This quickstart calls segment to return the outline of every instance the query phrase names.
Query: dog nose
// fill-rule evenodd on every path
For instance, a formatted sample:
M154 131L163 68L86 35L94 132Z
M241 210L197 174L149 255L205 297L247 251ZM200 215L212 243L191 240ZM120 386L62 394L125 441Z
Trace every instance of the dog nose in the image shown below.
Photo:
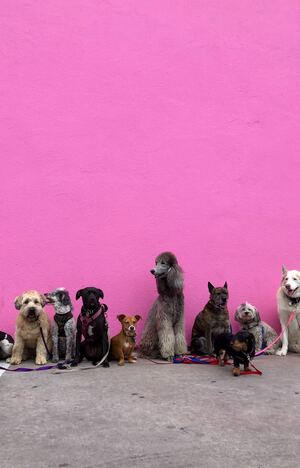
M28 310L29 313L35 313L36 310L35 307L30 307Z
M155 274L155 270L153 268L152 270L151 268L150 273L154 275Z
M249 313L249 311L245 311L245 315L248 315Z
M286 284L286 286L287 290L291 290L292 289L290 285L288 284Z
M129 329L130 330L132 331L136 328L134 326L130 326Z

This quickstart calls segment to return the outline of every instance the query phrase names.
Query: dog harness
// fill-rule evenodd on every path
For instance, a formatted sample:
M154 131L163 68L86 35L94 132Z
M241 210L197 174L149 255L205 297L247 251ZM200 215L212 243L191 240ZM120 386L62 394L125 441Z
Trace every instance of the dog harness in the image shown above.
M105 308L102 303L100 307L100 308L94 315L90 316L88 316L82 313L82 310L79 316L80 322L81 320L82 329L82 333L85 339L89 338L88 329L92 322L94 322L101 314L101 313L105 312ZM107 329L108 327L106 317L105 318L105 325Z
M58 327L58 336L61 337L66 337L64 328L65 324L73 317L73 315L71 311L65 314L57 314L57 312L54 316L54 320L56 323Z

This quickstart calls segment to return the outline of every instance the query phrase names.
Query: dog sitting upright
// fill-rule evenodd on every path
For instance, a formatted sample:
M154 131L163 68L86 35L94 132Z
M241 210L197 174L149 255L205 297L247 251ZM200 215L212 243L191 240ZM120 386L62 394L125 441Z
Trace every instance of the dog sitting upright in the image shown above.
M255 353L255 339L253 335L247 331L241 331L234 335L230 333L223 333L217 336L215 340L214 347L214 351L218 359L221 366L224 366L227 359L230 357L233 359L234 368L233 366L233 376L240 376L240 364L244 365L244 370L249 372L250 359L254 357Z
M261 321L260 315L256 307L246 302L241 304L237 309L235 313L235 320L241 324L241 330L248 331L255 336L256 347L255 351L258 352L272 344L277 337L276 331L269 325L265 322ZM274 354L278 348L280 344L280 339L279 341L265 352L267 354Z
M231 333L231 328L227 306L228 296L228 289L226 281L223 287L215 287L208 281L208 287L210 294L210 299L203 310L203 311L198 314L195 319L192 331L191 352L198 355L210 355L213 353L215 337L223 333Z
M135 363L137 359L133 356L133 352L135 348L135 342L136 330L135 326L137 322L141 319L141 315L130 316L126 316L123 314L116 316L122 325L122 329L118 335L114 336L111 340L110 359L114 360L118 360L118 365L122 366L125 362L125 358L129 363Z
M53 353L52 360L54 362L58 362L60 358L70 362L73 357L74 359L75 351L76 323L72 312L73 308L69 294L67 290L63 288L56 288L53 292L44 294L49 303L54 305L55 310L54 321L53 319L52 330Z
M84 357L95 365L105 357L102 363L103 367L109 367L108 356L109 343L108 336L108 325L106 320L105 313L108 309L107 305L99 302L101 297L103 299L104 295L102 290L92 287L86 287L86 288L78 290L76 294L76 300L82 297L83 306L77 320L76 349L75 359L73 360L72 365L76 366Z
M44 307L47 301L44 295L32 290L24 293L15 299L15 308L20 311L16 323L15 343L13 344L12 356L6 361L13 365L19 365L22 360L26 360L30 355L35 356L35 361L37 365L43 365L47 363L47 349L51 352L51 342L50 321L44 309Z

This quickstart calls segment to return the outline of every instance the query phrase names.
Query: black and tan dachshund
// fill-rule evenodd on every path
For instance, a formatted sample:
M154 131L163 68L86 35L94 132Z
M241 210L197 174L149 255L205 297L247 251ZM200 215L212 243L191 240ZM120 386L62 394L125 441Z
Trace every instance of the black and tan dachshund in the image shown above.
M245 371L249 371L250 359L254 358L255 352L255 339L253 335L247 331L241 331L234 335L230 333L223 333L217 336L215 340L214 347L214 351L218 359L221 366L225 365L225 362L230 356L233 360L233 376L240 376L240 365L243 365Z

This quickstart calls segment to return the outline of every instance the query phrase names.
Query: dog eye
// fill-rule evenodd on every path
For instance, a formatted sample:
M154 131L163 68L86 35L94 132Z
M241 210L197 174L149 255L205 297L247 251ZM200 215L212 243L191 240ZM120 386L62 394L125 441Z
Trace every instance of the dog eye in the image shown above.
M34 304L39 304L39 302L36 298L34 301Z
M24 302L24 304L28 304L29 302L29 300L27 298Z

